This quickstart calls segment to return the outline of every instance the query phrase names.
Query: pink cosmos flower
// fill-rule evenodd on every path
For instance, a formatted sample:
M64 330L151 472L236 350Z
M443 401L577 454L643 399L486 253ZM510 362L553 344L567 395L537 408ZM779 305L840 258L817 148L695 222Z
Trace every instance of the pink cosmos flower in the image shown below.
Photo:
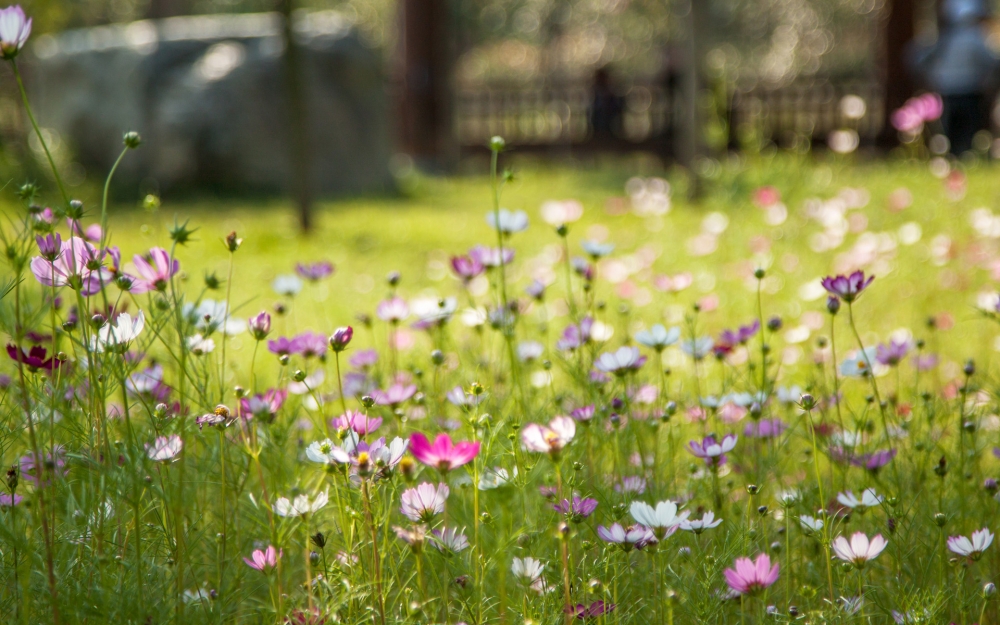
M468 284L473 279L483 273L485 269L484 265L478 260L468 256L453 256L451 259L451 267L455 274L461 279L464 284Z
M41 284L54 287L68 286L88 296L96 294L100 290L101 278L100 269L94 270L90 268L91 261L103 258L94 246L80 237L72 237L68 240L62 241L58 255L51 261L42 256L33 257L30 263L31 272ZM54 253L47 241L43 252L50 256Z
M448 485L441 483L436 487L430 483L423 483L404 492L401 497L401 513L412 521L427 523L435 516L444 512L446 502L450 492Z
M617 604L607 604L600 600L592 602L589 606L582 604L571 605L564 608L564 612L574 615L579 620L590 620L614 611Z
M450 436L443 433L438 435L432 445L423 433L414 433L410 438L410 451L416 459L426 465L437 468L444 472L463 466L474 459L480 450L480 441L453 443Z
M329 338L329 343L334 352L340 352L344 351L352 340L354 332L352 326L347 326L343 327L337 328Z
M521 432L522 443L530 451L555 455L573 440L576 430L576 424L572 418L564 416L557 416L551 420L548 426L532 423L527 425Z
M706 463L712 466L719 466L726 463L726 458L725 454L734 449L738 440L738 436L731 434L727 434L720 443L713 435L706 436L702 442L694 441L689 441L689 449L693 455L704 459Z
M625 528L620 523L614 523L610 528L600 525L597 530L598 536L606 542L618 545L624 551L630 551L633 547L641 549L648 545L658 542L650 529L642 525L635 525Z
M326 261L321 261L311 264L297 263L295 269L296 273L303 278L311 281L316 282L333 274L335 269L333 263Z
M263 340L270 333L271 327L271 317L266 311L262 311L257 315L248 319L248 325L251 335L258 341Z
M287 397L288 391L284 389L270 389L263 395L258 394L251 397L244 397L240 399L240 414L245 419L249 419L254 417L263 418L269 422L274 419Z
M382 418L369 416L349 409L346 413L332 420L331 425L334 429L341 430L351 429L360 436L365 436L377 430L383 422Z
M145 446L147 454L152 461L161 462L172 460L182 452L183 442L179 435L171 435L168 437L159 437L151 444L147 443Z
M0 56L5 59L13 59L25 44L31 34L32 26L32 19L27 17L19 4L0 10Z
M866 563L879 555L886 547L888 543L880 534L870 539L862 532L855 532L849 542L844 536L839 536L833 541L832 546L835 556L844 561L852 563L859 569L864 567Z
M167 251L159 247L153 247L148 254L148 258L141 255L134 255L133 262L139 275L132 285L130 292L134 293L143 293L151 291L164 291L169 281L179 270L179 262L175 259L171 259Z
M266 573L276 568L277 562L283 555L283 550L276 550L274 546L270 545L264 550L255 550L250 558L243 557L245 563L252 568Z
M0 493L0 507L10 507L18 505L23 499L22 496L16 494L12 495L8 493Z
M774 564L772 568L769 556L765 554L759 554L754 562L747 558L737 558L734 563L734 569L725 569L724 574L727 583L733 591L740 595L752 595L774 584L779 576L779 564Z
M948 538L947 545L949 550L961 556L969 557L974 560L978 560L981 555L992 543L994 536L986 527L972 533L971 539L964 536L953 536Z
M397 323L409 316L409 308L405 300L398 296L394 296L379 303L376 309L376 314L381 320L393 323Z
M415 395L417 388L415 385L406 385L397 383L392 385L387 390L377 390L372 393L372 397L378 405L396 406L405 402Z

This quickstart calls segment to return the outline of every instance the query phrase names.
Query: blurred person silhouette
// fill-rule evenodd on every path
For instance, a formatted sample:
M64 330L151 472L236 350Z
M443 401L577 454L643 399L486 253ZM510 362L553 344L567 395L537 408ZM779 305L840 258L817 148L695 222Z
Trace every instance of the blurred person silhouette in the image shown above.
M589 114L593 140L610 139L617 135L620 130L624 109L624 98L614 92L611 86L611 78L607 66L596 69L593 80L593 91Z
M994 90L994 79L998 65L997 55L988 45L982 23L989 15L984 0L943 0L941 6L939 36L934 44L915 47L911 59L916 75L927 88L939 94L943 102L942 125L949 142L951 154L960 155L971 149L975 134L988 127L989 113L989 96Z

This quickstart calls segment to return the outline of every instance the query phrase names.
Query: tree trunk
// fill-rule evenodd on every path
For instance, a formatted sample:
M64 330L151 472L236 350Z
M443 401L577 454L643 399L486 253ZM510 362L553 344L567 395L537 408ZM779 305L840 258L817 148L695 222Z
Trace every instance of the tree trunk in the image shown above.
M907 99L913 95L914 85L910 71L905 60L905 52L907 44L914 39L915 0L888 0L883 17L881 39L881 80L883 85L884 97L883 128L878 141L884 147L893 147L899 140L890 120L892 112L904 104Z

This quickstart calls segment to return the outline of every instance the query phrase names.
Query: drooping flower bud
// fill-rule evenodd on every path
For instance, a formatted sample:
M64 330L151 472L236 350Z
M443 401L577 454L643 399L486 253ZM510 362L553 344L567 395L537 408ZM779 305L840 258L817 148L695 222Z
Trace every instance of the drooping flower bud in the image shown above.
M338 353L345 350L353 338L353 328L350 326L344 326L336 329L329 339L330 346L333 351Z

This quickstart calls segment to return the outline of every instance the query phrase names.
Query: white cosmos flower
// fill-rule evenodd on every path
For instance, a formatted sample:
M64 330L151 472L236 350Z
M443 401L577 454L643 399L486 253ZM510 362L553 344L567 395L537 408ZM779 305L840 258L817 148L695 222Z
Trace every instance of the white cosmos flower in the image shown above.
M295 275L291 274L277 276L272 283L272 288L277 294L291 297L299 293L303 287L303 281Z
M135 318L125 312L120 313L113 323L109 322L100 328L98 334L93 340L93 346L96 352L111 351L120 351L126 349L131 342L136 339L143 329L145 324L144 313L140 310Z
M200 334L195 334L187 339L187 345L189 350L196 355L202 355L210 353L215 349L215 343L213 339L204 337Z
M959 555L969 557L976 561L982 554L992 543L994 536L986 527L972 533L971 539L964 536L958 536L948 537L947 544L949 550Z
M274 512L280 516L285 517L296 517L316 512L325 506L328 502L328 493L324 491L316 495L314 499L305 494L297 496L291 502L288 498L282 497L276 500L274 504Z
M575 420L566 416L557 416L551 420L548 426L532 423L527 425L522 431L522 442L527 450L542 453L557 453L570 443L575 436L576 428Z
M306 455L309 460L321 464L345 464L350 462L350 457L348 452L336 445L329 439L315 442L309 445L306 450Z
M512 477L516 478L518 474L516 465L513 470L513 476L510 475L506 469L499 467L495 467L492 469L486 469L480 477L478 486L479 490L492 490L510 485Z
M631 504L630 511L633 518L639 523L653 530L659 540L667 535L672 534L689 515L689 510L678 514L678 505L671 501L661 501L654 507L642 501L635 501Z
M844 561L853 563L858 568L863 568L867 562L875 558L884 550L888 543L880 534L870 539L863 532L855 532L849 541L843 536L838 537L831 543L835 556Z
M488 224L494 229L506 234L511 234L523 231L528 228L529 222L527 214L522 210L512 211L502 208L497 211L492 211L487 214L486 219Z
M659 351L675 343L679 340L681 332L679 328L675 327L668 329L660 324L656 324L648 330L644 330L636 333L635 340L641 344Z
M819 532L824 526L824 521L807 515L804 515L799 517L800 524L802 528L810 532Z
M722 520L720 519L715 519L713 511L706 511L701 520L683 520L680 525L681 530L692 531L699 534L706 529L714 528L721 524Z
M521 578L530 584L540 578L545 568L545 564L538 560L530 557L522 558L513 558L511 570L514 576Z
M868 508L874 507L880 505L885 498L877 494L873 488L868 488L863 492L860 500L850 491L839 493L836 500L842 505L853 510L856 509L860 512L864 512Z
M225 302L208 299L202 299L195 308L193 303L184 304L183 314L196 328L206 335L210 335L217 331L221 331L230 336L237 335L247 330L247 322L242 318L232 317L229 313Z

